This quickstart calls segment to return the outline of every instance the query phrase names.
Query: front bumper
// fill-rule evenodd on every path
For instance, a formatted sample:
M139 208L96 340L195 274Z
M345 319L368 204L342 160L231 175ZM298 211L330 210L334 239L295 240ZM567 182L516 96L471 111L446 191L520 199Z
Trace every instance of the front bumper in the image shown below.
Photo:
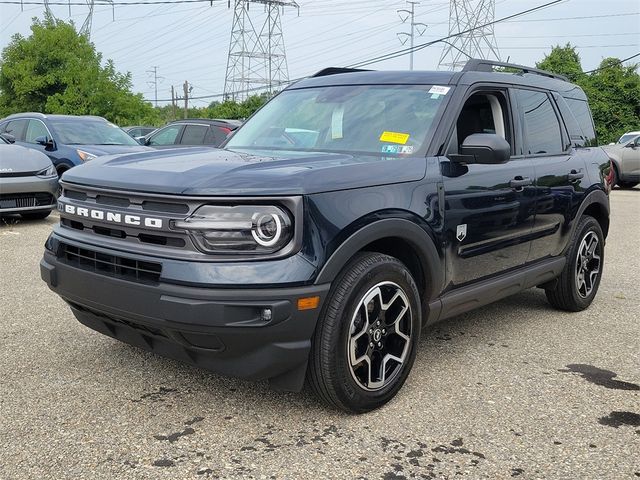
M54 252L46 250L40 265L42 278L50 288L68 303L77 319L85 325L99 332L135 346L225 375L257 380L268 379L274 388L295 391L302 388L312 337L322 304L329 290L329 285L319 285L257 289L229 288L211 288L180 285L162 282L146 284L108 276L71 265ZM311 310L297 310L298 298L320 296L318 307ZM271 309L271 319L266 321L263 310Z
M56 208L56 197L58 189L58 177L42 178L35 176L26 176L24 177L2 177L0 180L0 200L13 199L20 196L26 197L29 193L38 196L35 198L46 197L50 199L45 202L35 202L35 205L21 206L18 201L12 206L3 206L0 203L0 214L10 214L24 212L29 212L43 210L52 210Z

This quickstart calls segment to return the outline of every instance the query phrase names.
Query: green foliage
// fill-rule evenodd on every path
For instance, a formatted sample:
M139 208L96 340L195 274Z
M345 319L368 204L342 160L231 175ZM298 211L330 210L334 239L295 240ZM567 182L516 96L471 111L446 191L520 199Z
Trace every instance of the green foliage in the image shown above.
M597 69L591 73L583 72L579 55L570 44L563 47L557 46L536 65L540 68L567 76L584 90L588 98L596 127L599 143L604 144L617 141L620 136L628 131L640 129L640 76L637 71L638 64L626 66L621 63L619 59L610 57L603 60Z
M131 93L131 77L129 73L125 74L118 73L110 60L102 67L102 58L88 38L78 34L72 24L48 16L43 20L34 19L29 37L14 35L11 42L2 52L0 68L0 114L30 111L79 115L87 114L103 116L109 120L121 125L156 121L156 114L151 105L143 100L142 95Z

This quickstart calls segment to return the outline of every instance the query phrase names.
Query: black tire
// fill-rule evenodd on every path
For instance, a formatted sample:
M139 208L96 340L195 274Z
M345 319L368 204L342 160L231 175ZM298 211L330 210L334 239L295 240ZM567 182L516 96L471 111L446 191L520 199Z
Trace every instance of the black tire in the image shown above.
M618 180L618 186L622 189L631 189L638 185L638 182L631 182Z
M600 225L593 217L584 215L580 220L572 240L572 244L567 254L567 262L553 289L546 289L545 292L548 300L553 307L561 310L575 312L584 310L591 304L598 290L602 275L604 263L604 236ZM583 243L594 239L598 240L594 251L595 255L590 258L585 254ZM593 271L589 270L586 276L584 270L582 274L582 282L578 272L583 270L582 266L586 269L595 269L596 261L597 255L597 274L591 278Z
M383 405L393 398L405 382L415 359L421 324L420 296L414 280L405 265L395 258L377 253L364 252L357 255L343 270L334 282L318 322L312 342L307 378L310 386L317 396L330 405L348 412L361 413L373 410ZM369 357L369 362L360 362L353 369L350 359L354 356L358 358ZM388 353L403 361L391 360L380 362ZM391 318L398 318L397 323L385 320L387 312L391 312ZM372 379L377 369L376 381L369 383L363 376ZM369 302L363 303L366 297L374 295ZM385 323L395 327L386 331ZM366 351L361 355L356 352L357 348ZM371 324L367 323L365 316L369 318Z
M25 213L21 213L21 217L24 219L29 220L39 220L47 218L50 214L52 210L44 210L46 211L41 211Z

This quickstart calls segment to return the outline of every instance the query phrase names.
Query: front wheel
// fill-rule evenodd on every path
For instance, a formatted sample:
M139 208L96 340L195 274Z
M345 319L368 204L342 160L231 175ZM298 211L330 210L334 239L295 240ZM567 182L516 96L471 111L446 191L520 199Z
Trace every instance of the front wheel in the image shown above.
M349 412L360 413L372 410L385 404L397 393L404 383L414 362L421 323L420 297L415 282L407 268L398 259L378 253L361 253L350 262L336 280L317 326L311 349L308 378L311 387L319 397L331 405Z
M579 223L574 236L572 245L567 256L567 262L553 289L546 289L545 291L548 301L556 308L563 310L576 312L586 309L594 299L600 284L604 263L604 236L599 223L592 216L583 216Z

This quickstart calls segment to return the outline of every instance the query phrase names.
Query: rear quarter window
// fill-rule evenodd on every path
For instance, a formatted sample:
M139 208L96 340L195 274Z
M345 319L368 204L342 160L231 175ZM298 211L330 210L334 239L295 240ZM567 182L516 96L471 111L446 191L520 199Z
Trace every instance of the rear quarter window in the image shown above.
M582 146L597 146L597 140L592 116L587 101L565 97L560 97L567 103L564 106L562 101L558 102L563 117L573 117L579 128L575 133L570 130L569 131L573 143L574 135L582 137ZM562 108L568 108L569 112L565 113ZM567 128L569 128L569 122L567 122Z

